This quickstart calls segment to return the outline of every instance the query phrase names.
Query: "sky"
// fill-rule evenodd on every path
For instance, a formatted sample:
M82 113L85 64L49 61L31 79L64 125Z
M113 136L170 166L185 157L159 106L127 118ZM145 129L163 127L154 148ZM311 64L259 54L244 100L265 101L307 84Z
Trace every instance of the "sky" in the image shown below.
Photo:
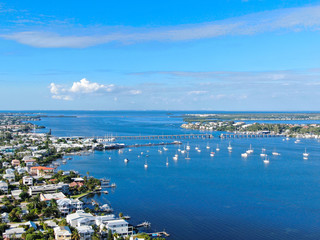
M195 110L240 111L320 111L320 1L304 0L222 0L208 1L196 0L154 1L94 0L90 1L60 0L10 0L0 2L0 110Z

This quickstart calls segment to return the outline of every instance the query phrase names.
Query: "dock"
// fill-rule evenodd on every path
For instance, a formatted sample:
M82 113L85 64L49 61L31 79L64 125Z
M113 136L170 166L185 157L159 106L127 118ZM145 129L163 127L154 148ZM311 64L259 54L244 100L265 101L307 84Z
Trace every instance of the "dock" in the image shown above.
M163 232L148 233L146 233L150 236L155 237L159 237L163 236L168 237L171 235L165 231L161 231Z

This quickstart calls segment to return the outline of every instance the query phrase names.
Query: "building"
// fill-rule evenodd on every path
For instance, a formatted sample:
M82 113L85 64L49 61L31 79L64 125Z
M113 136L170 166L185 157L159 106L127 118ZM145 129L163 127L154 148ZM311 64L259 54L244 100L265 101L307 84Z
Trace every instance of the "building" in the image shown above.
M26 232L25 231L24 228L9 228L11 229L7 229L3 234L3 238L5 239L9 239L15 237L17 239L22 239L22 234Z
M0 190L7 194L8 192L8 184L6 182L2 181L0 181Z
M32 186L33 184L33 178L30 176L25 176L21 179L23 180L23 184L25 185Z
M31 167L35 165L36 161L35 159L27 159L29 160L24 160L25 163L27 167Z
M15 179L15 175L13 174L4 174L3 177L3 179L5 179L9 181L9 182L13 182Z
M91 225L95 224L95 218L92 214L88 213L86 213L82 210L80 210L75 213L67 215L66 218L67 222L73 227L76 227L86 225L90 226Z
M66 194L69 192L69 185L64 183L60 183L56 184L52 184L39 186L30 186L28 192L30 196L34 196L38 194L39 193L55 193L58 191L59 191Z
M70 228L66 226L59 226L54 228L55 239L58 240L71 240L71 236L72 234Z
M57 192L59 193L54 193L50 194L50 193L45 194L41 193L40 196L40 200L43 201L51 201L52 199L57 200L62 199L67 197L61 192Z
M110 229L113 234L116 233L120 235L132 235L133 233L131 229L129 231L129 226L128 222L122 219L115 219L117 220L113 220L107 221L106 226L106 227L109 231Z
M3 223L9 223L10 222L9 219L9 214L6 212L5 212L1 214L1 218Z
M35 167L31 167L30 170L30 174L33 175L39 176L50 175L54 173L54 168L45 167L41 166L37 166Z
M92 234L93 236L94 231L91 226L80 226L75 228L77 229L77 230L80 236L80 240L91 240L92 238Z
M13 167L18 166L20 166L20 161L16 159L13 159L11 162L11 164Z
M63 214L68 214L75 210L75 211L82 210L83 210L83 202L77 199L74 199L65 198L57 200L57 203L59 211Z

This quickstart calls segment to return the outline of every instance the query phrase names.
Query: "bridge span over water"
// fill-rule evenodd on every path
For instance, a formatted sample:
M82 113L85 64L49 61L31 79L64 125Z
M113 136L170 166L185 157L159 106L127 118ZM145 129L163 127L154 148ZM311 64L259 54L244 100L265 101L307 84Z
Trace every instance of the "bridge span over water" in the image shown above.
M148 135L130 136L112 136L111 138L115 139L116 140L139 140L158 139L211 139L215 137L211 134L178 134L176 135Z

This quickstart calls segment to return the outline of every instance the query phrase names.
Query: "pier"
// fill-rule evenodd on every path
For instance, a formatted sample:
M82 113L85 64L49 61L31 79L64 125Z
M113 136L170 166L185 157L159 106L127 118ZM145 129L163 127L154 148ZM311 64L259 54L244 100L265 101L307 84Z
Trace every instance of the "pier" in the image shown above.
M224 139L237 138L263 138L280 137L286 137L285 135L275 134L243 134L232 133L228 134L222 134L221 133L220 138Z

